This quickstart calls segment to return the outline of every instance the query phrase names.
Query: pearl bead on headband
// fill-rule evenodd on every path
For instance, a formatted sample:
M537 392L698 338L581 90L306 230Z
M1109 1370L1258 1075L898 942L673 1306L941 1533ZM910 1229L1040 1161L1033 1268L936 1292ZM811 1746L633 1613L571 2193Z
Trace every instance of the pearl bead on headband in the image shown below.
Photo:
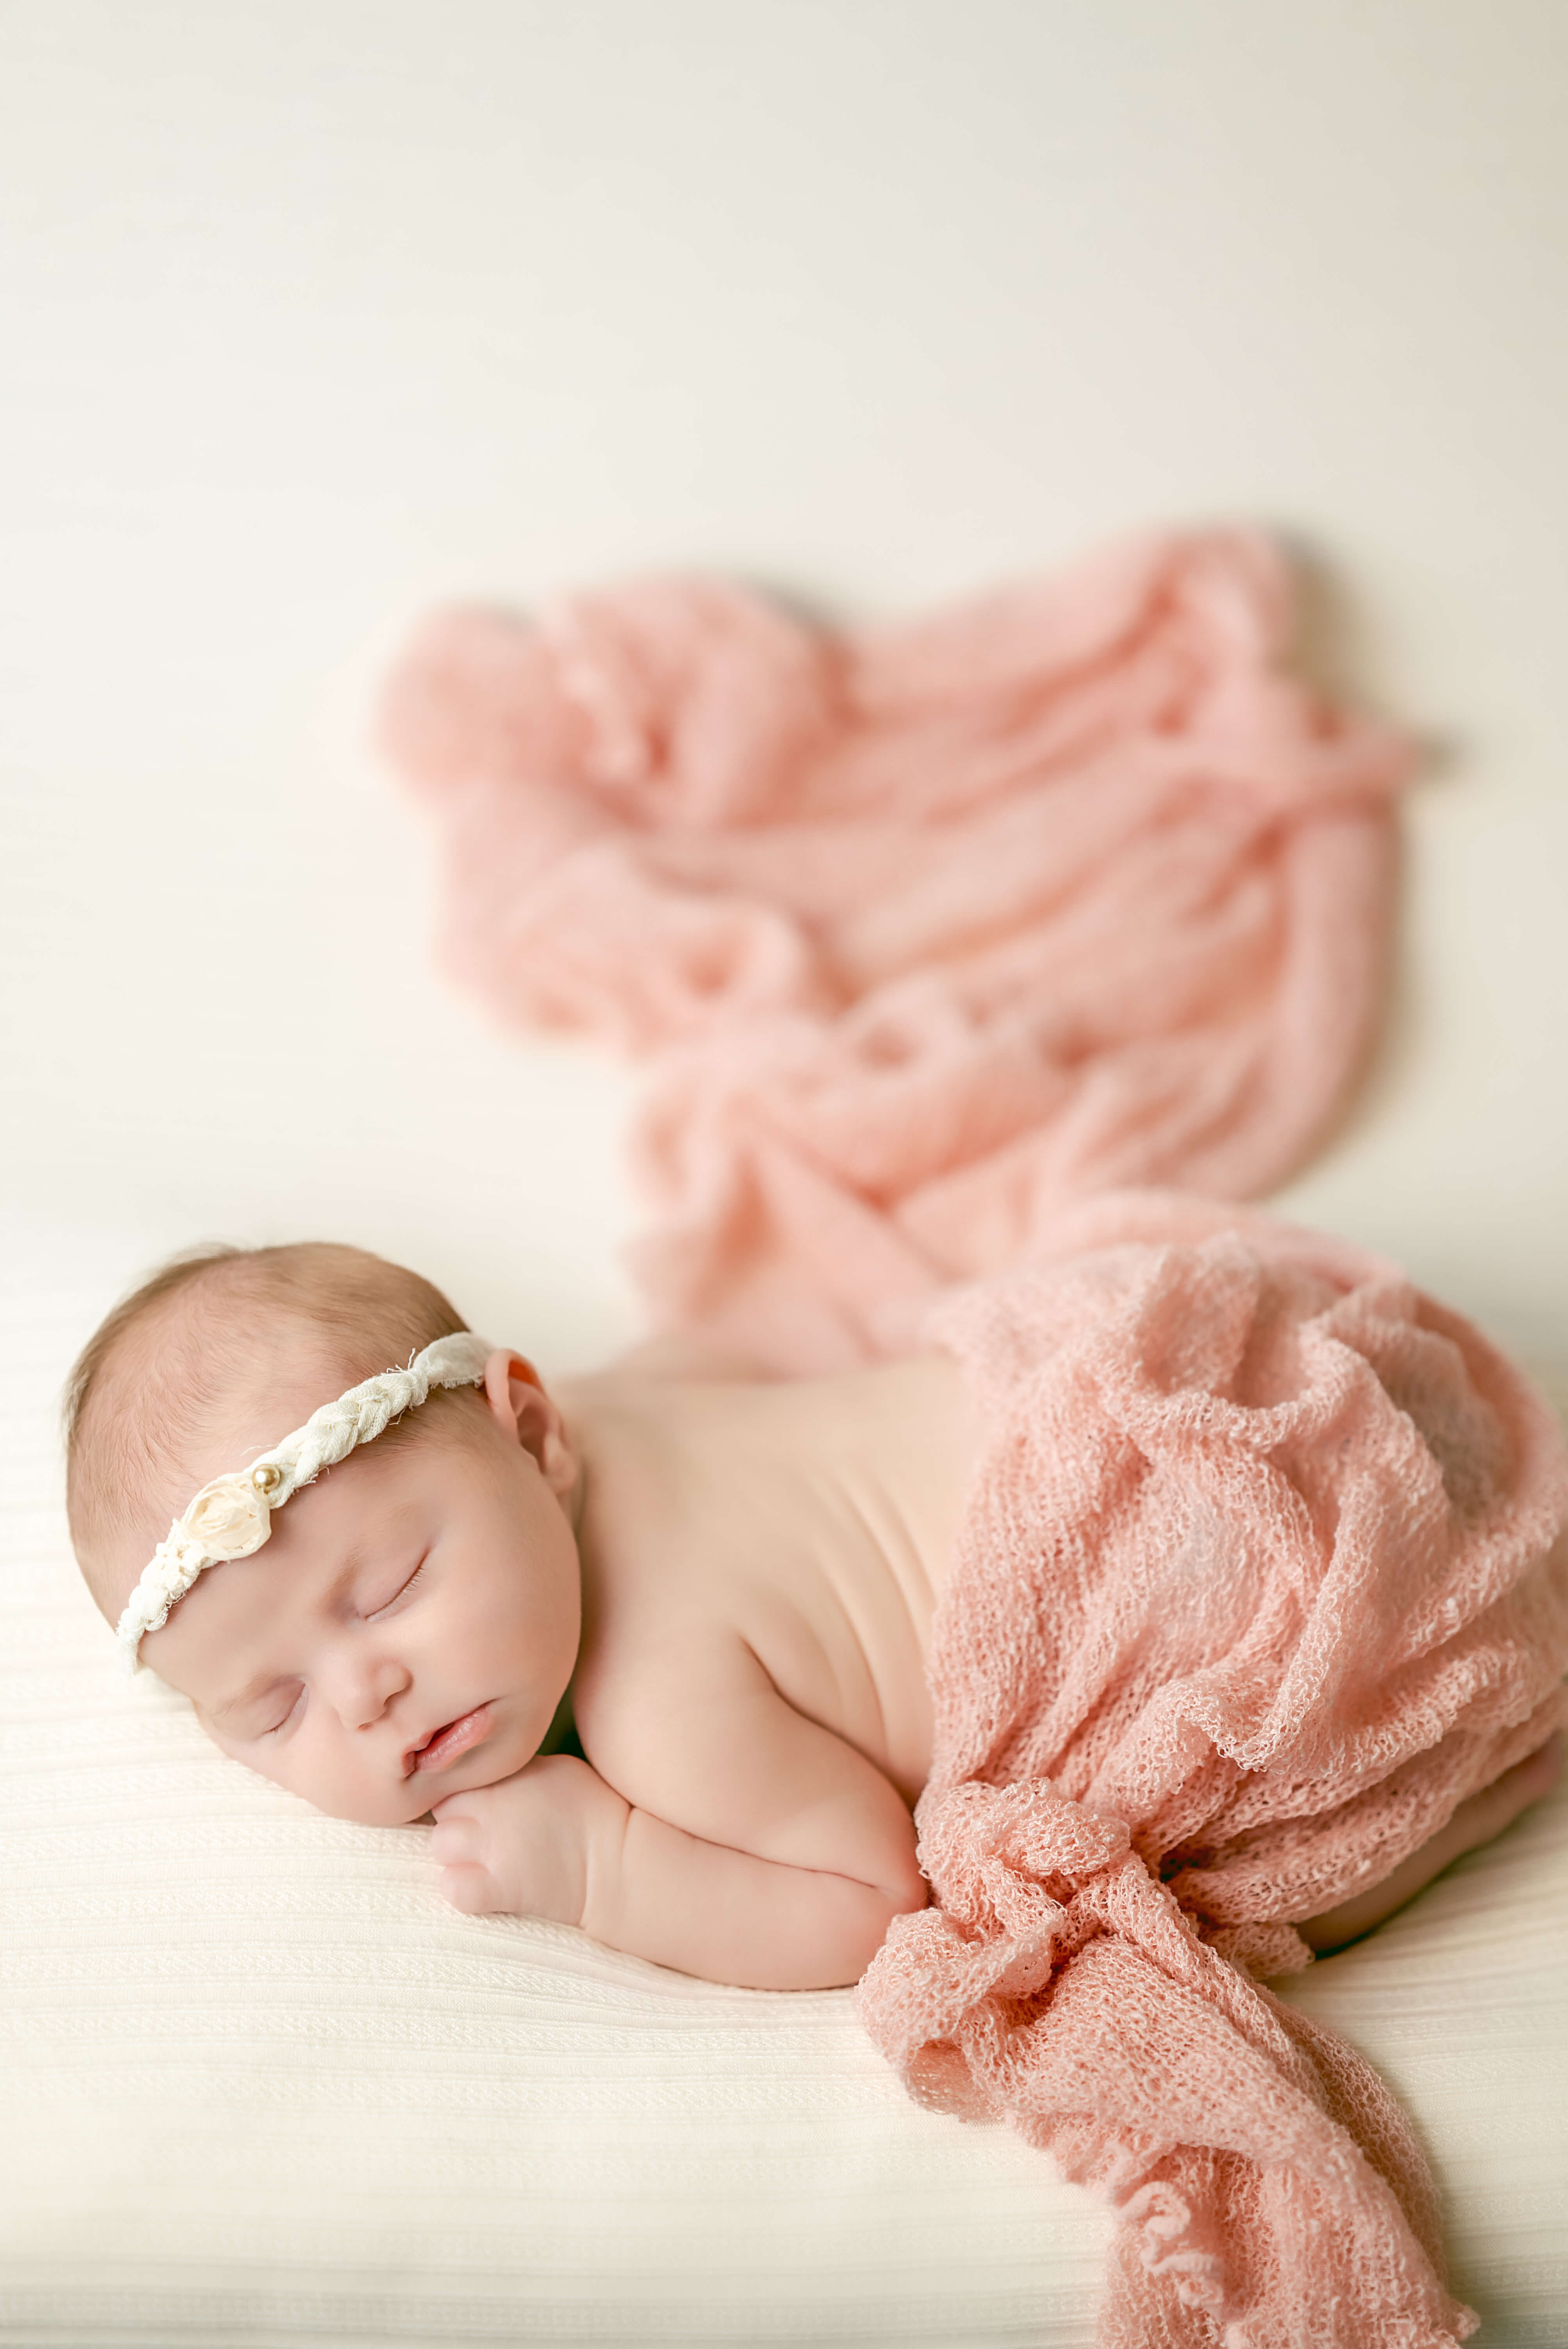
M159 1629L204 1570L212 1565L253 1554L269 1539L271 1512L357 1446L373 1440L401 1413L423 1403L432 1390L481 1384L490 1346L471 1332L462 1332L439 1339L414 1358L407 1368L377 1373L315 1412L308 1421L244 1470L222 1475L201 1487L144 1569L116 1629L120 1660L129 1673L140 1670L139 1643L147 1632Z

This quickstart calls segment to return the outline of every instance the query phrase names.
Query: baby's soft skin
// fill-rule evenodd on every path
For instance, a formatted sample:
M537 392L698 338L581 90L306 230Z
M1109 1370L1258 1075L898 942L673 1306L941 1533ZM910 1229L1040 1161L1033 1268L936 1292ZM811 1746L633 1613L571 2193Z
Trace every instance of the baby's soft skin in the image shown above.
M924 1905L911 1813L930 1764L924 1654L979 1436L959 1370L944 1356L812 1381L755 1382L694 1358L640 1358L548 1395L523 1358L498 1350L483 1387L425 1407L402 1440L368 1444L277 1512L264 1548L208 1572L142 1648L144 1660L190 1697L223 1750L336 1816L385 1825L433 1816L444 1890L461 1909L535 1914L578 1925L611 1945L713 1980L767 1988L820 1988L856 1981L898 1913ZM1362 1933L1547 1789L1557 1771L1554 1747L1500 1781L1383 1886L1301 1930L1321 1949ZM243 1463L325 1399L284 1367L273 1392L249 1398L211 1441L210 1475ZM568 1698L584 1758L548 1751Z

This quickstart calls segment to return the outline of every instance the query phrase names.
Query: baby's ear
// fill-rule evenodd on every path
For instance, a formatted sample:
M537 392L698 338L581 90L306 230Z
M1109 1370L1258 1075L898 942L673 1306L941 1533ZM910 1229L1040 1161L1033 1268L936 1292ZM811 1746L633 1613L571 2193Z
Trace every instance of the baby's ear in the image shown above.
M563 1495L576 1480L577 1465L559 1408L548 1395L533 1365L516 1351L498 1348L487 1358L483 1392L490 1412L510 1440L519 1443L533 1456L552 1490Z
M528 1399L524 1390L531 1389L537 1394L542 1394L542 1382L532 1363L513 1350L497 1348L487 1356L483 1376L484 1394L493 1412L515 1423L519 1409L525 1407Z

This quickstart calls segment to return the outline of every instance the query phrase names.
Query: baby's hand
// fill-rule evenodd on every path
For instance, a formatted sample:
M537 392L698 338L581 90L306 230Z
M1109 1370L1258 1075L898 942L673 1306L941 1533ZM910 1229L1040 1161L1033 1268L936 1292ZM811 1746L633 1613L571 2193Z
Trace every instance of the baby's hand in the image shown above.
M468 1914L503 1913L529 1915L573 1924L581 1922L586 1894L588 1835L596 1793L609 1793L587 1764L571 1755L538 1757L515 1775L492 1785L447 1797L433 1806L432 1853L440 1865L441 1889L449 1901Z

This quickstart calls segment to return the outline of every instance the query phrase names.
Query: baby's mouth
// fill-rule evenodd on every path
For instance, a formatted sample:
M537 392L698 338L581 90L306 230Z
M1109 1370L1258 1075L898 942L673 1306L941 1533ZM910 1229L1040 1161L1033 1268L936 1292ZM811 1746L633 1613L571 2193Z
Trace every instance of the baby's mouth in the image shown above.
M429 1733L421 1744L408 1751L407 1773L442 1770L487 1734L490 1725L490 1707L488 1702Z

